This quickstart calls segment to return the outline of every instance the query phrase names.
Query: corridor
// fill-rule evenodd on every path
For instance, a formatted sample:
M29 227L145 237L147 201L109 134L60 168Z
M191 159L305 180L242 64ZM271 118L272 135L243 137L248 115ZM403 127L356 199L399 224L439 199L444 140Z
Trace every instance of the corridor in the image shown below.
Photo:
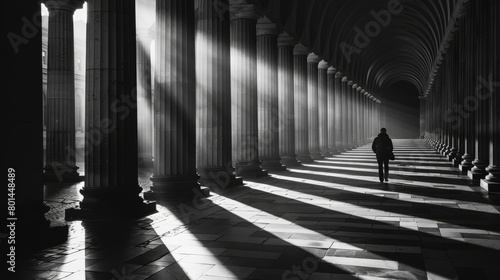
M500 209L494 195L475 185L443 156L439 154L423 139L407 140L395 139L394 143L396 160L390 163L391 170L388 183L379 184L375 158L368 144L352 150L283 171L271 172L270 176L245 180L243 186L214 190L209 197L198 200L201 196L196 195L192 203L157 201L157 213L136 220L68 221L70 232L66 242L41 250L19 264L17 276L21 279L134 279L301 279L305 280L340 279L498 279L500 252ZM45 185L45 200L52 208L45 216L55 222L64 218L64 209L74 207L83 198L78 192L83 183L60 186ZM144 192L148 191L146 182L152 174L142 170L140 182Z

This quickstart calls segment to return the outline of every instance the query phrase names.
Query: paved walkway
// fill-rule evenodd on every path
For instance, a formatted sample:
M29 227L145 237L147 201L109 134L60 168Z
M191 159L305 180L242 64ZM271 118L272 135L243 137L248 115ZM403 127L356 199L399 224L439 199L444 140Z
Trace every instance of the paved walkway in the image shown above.
M67 242L38 252L22 264L23 271L18 272L19 279L99 279L132 280L149 279L290 279L312 280L333 279L498 279L500 272L500 214L494 201L480 187L471 187L470 182L422 140L394 140L396 160L391 162L390 181L386 184L379 184L375 158L369 145L329 158L283 172L273 173L269 177L248 181L244 187L220 190L204 200L193 203L162 203L157 206L158 213L136 221L116 221L70 222L70 235ZM47 215L53 219L62 218L64 209L73 205L81 198L77 191L82 184L61 187L46 186L46 199L53 208ZM141 183L146 184L149 175L146 171L141 178Z

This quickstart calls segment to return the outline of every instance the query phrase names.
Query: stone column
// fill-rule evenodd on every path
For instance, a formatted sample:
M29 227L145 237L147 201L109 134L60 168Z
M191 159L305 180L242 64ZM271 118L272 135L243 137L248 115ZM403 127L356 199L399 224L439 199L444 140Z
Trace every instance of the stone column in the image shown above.
M465 64L462 70L464 73L463 81L464 85L463 95L464 99L462 100L472 99L475 88L474 81L477 77L474 66L474 57L476 50L476 43L471 41L470 38L474 38L476 30L473 26L475 20L469 10L464 16L463 23L464 21L464 26L463 30L465 38L468 38L464 48ZM464 153L462 156L462 161L459 167L463 174L467 174L468 172L473 166L472 162L475 156L475 133L474 129L475 125L475 114L466 114L463 119L464 133L464 144L465 148ZM470 2L469 7L473 4Z
M335 146L339 154L340 153L345 151L343 143L343 120L344 118L342 114L346 108L343 108L343 95L342 91L343 91L342 87L343 82L342 81L344 76L341 72L337 71L335 74L335 110L334 114L335 118Z
M196 171L196 108L195 97L196 93L195 52L195 37L194 0L157 0L156 4L155 73L154 96L154 164L151 191L145 193L145 197L157 200L188 199L200 194L199 176Z
M256 35L256 21L260 16L253 5L249 4L242 0L230 1L231 27L231 66L232 130L232 139L233 161L235 162L236 174L243 177L256 177L267 176L267 171L262 170L258 152L258 133L257 90Z
M308 110L307 77L307 56L310 52L306 47L299 43L294 47L294 89L295 111L295 135L297 160L298 160L302 163L307 163L313 161L309 153Z
M328 63L323 60L318 64L318 117L319 139L319 146L322 157L327 157L331 156L328 139L330 129L328 125L328 115L329 107L327 89L328 84L327 75Z
M294 107L294 103L293 60L293 49L297 42L292 37L285 33L282 33L278 38L278 89L279 131L279 144L281 161L286 167L298 166L301 164L296 160L295 148L295 133L294 122L295 118Z
M153 115L152 102L152 90L151 67L151 58L150 47L154 37L154 33L149 29L137 29L137 41L136 45L137 51L137 103L138 125L138 158L140 166L149 168L153 167L153 124L152 119Z
M336 104L336 84L337 80L336 80L335 76L337 70L331 66L327 68L327 87L326 91L327 99L327 126L328 130L327 135L328 150L331 155L335 155L339 153L337 149L336 142L336 135L338 130L336 126L336 109L337 111Z
M65 182L78 181L84 179L78 174L75 159L76 152L75 133L75 87L74 64L74 44L73 15L75 10L83 7L83 0L47 0L43 2L49 11L47 80L46 135L46 161L44 177L44 181Z
M308 148L310 157L314 160L319 159L325 159L321 154L319 140L319 125L318 102L318 64L320 61L319 56L313 53L310 53L307 58L307 96L308 118Z
M353 83L351 92L352 92L353 111L352 118L353 138L352 142L353 144L353 148L359 146L360 144L360 109L358 89L360 87L356 84L354 84Z
M135 2L130 0L110 3L92 0L87 2L88 19L87 28L86 97L85 185L80 192L84 196L79 208L66 210L66 219L82 219L132 217L148 215L155 211L155 203L145 203L139 195L142 190L138 183L137 135L136 72L136 57Z
M15 259L19 265L22 259L33 257L33 253L40 249L66 241L68 234L68 226L63 223L53 223L44 215L50 208L44 201L43 162L43 104L41 71L42 67L41 53L42 31L30 33L30 39L24 44L7 45L2 50L4 67L9 70L3 72L3 87L4 93L7 97L3 100L5 118L3 127L6 136L3 140L4 150L2 156L4 163L4 175L7 181L4 185L4 223L1 232L6 234L1 237L2 243L3 259L9 261L10 246L15 246ZM23 19L32 19L34 15L40 15L41 11L40 1L5 1L2 6L8 13L10 19L8 29L13 30L30 30ZM15 233L15 244L8 245L8 236ZM21 276L19 267L15 267L15 273L7 272L13 275L17 273ZM15 211L10 211L12 204L11 200L15 202ZM8 225L12 223L16 224L14 228ZM23 78L24 82L19 82L19 77Z
M349 117L350 119L349 115L350 111L348 107L349 104L348 99L348 84L349 80L345 75L342 79L341 90L342 97L342 101L341 105L342 109L341 114L342 125L341 129L342 145L344 151L346 151L350 150L348 135Z
M489 140L489 147L490 151L489 158L489 165L486 169L489 173L484 180L481 180L480 185L489 192L500 192L500 149L499 145L500 141L500 117L498 105L500 102L498 94L499 88L497 82L496 87L485 89L488 93L490 135ZM498 61L499 57L499 27L500 5L496 4L490 11L490 41L488 54L490 63L489 67L490 75L484 79L499 77L499 65ZM493 4L493 0L489 1Z
M276 24L271 22L267 18L263 17L257 21L257 83L258 105L258 135L259 157L262 163L262 168L269 171L282 171L287 169L280 163L279 148L279 129L278 96L277 69L278 59L277 38L279 33Z
M354 103L354 95L352 87L355 83L351 80L350 79L347 83L346 88L346 101L347 115L346 126L347 138L347 142L346 142L349 150L355 148L354 141L354 118L355 114Z
M487 85L481 84L481 79L486 79L492 74L489 65L491 58L490 49L488 44L491 40L489 32L489 9L492 8L487 6L488 1L471 2L471 5L476 5L476 10L474 14L475 20L476 30L481 30L476 35L474 39L477 49L473 60L477 73L477 77L474 77L475 83L475 89L474 96L478 106L473 113L476 117L475 130L475 159L473 162L474 167L468 172L468 176L473 180L484 179L488 173L486 169L489 165L488 161L490 157L490 130L490 103L489 96L499 94L492 91L496 89L490 84ZM498 110L498 103L495 104L494 110ZM491 76L494 79L499 76ZM492 82L497 82L494 80Z
M230 21L229 10L218 10L219 7L227 7L228 0L217 0L218 6L211 1L201 0L195 0L195 6L196 26L195 30L196 56L196 163L200 178L199 183L215 191L221 188L242 185L242 178L236 178L232 164L231 123L230 39Z

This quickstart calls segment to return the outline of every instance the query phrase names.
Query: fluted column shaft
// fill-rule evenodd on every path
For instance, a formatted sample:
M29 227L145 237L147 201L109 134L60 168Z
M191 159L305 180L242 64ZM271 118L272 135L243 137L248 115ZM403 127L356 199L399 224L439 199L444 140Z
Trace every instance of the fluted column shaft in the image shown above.
M197 181L199 177L196 171L196 125L195 112L196 106L195 99L196 89L195 78L195 39L194 0L157 0L156 5L156 50L154 102L154 165L151 192L146 193L144 197L151 197L158 200L176 198L192 197L199 191L200 187Z
M490 150L489 165L486 169L489 173L484 180L481 180L481 186L490 192L500 192L500 148L498 143L500 142L500 117L498 105L500 102L498 92L493 92L495 88L487 88L490 100L489 101L489 111L490 131L489 144ZM495 77L499 77L499 65L498 61L499 57L498 53L499 43L499 27L500 22L499 18L500 14L500 5L496 4L490 11L490 42L488 55L490 55L490 63L489 68L491 72L487 79ZM498 91L498 82L497 84L496 91ZM489 1L493 4L493 0ZM489 81L492 83L495 81Z
M476 29L473 27L474 21L472 9L466 13L463 20L464 24L463 32L465 37L468 39L465 48L465 66L463 69L464 73L464 100L472 98L475 87L474 82L477 76L473 62L475 58L474 55L476 51L476 43L469 40L470 38L474 38L476 35ZM473 166L472 162L475 156L475 133L474 129L475 125L475 114L467 114L463 121L464 127L464 131L465 137L464 142L465 148L460 165L460 168L463 174L466 174ZM473 4L468 6L473 8ZM437 106L433 106L434 109Z
M340 153L346 150L343 144L343 120L344 118L343 113L345 109L343 106L342 82L343 76L341 72L335 72L335 109L334 113L335 117L335 143L336 149Z
M297 44L294 49L294 82L295 116L295 139L297 159L304 164L313 161L309 153L309 140L308 133L309 135L308 127L309 123L308 118L308 105L307 82L307 56L309 52L307 48L300 44Z
M307 95L308 117L308 147L310 156L313 160L316 159L322 159L325 158L321 155L319 139L319 130L318 97L318 64L320 61L319 56L313 53L310 53L307 58Z
M296 43L294 39L286 33L282 33L278 38L278 85L279 135L279 143L281 162L286 166L297 166L301 164L296 160L295 148L295 111L294 106L295 102L294 91L294 74L293 53L293 49Z
M136 54L135 5L134 1L129 0L110 3L106 1L87 1L88 20L87 25L86 99L85 184L81 192L84 197L79 209L66 209L66 219L105 217L116 217L122 215L140 216L148 214L155 210L154 204L144 204L139 194L142 190L138 183L137 133L136 74Z
M327 125L328 129L327 138L328 149L331 155L338 154L336 143L336 135L338 130L336 122L336 80L335 75L337 71L336 69L330 66L327 70L327 87L326 91L327 99Z
M350 115L349 117L350 111L348 105L349 105L348 98L348 80L346 76L345 75L342 79L341 88L341 96L342 94L341 100L342 98L341 105L342 109L341 114L341 118L342 122L341 126L342 146L344 151L350 150L348 132L349 121Z
M44 2L49 12L48 41L47 85L46 130L46 164L44 177L46 181L75 181L79 179L78 168L75 162L76 147L75 140L75 87L74 64L74 44L73 15L75 10L82 7L83 1L76 1L51 0Z
M327 70L329 66L325 61L321 61L318 65L318 117L319 139L319 145L320 151L322 156L326 157L331 156L328 139L329 134L328 117L328 111L329 106L327 88L328 84L327 75Z
M280 163L279 148L279 133L278 90L278 71L277 67L278 61L278 51L277 46L278 30L276 24L270 22L267 18L264 17L258 20L257 27L257 82L258 104L258 138L259 156L262 168L266 170L280 171L287 169Z
M215 191L219 188L241 185L243 180L234 176L234 169L232 165L231 122L231 97L230 64L230 19L228 10L219 10L218 7L228 6L228 0L218 0L218 6L211 1L203 0L195 0L196 29L195 27L196 58L196 162L201 184Z
M138 152L139 164L148 167L153 165L153 123L152 119L153 115L152 100L151 58L150 45L154 38L154 34L148 30L137 30L137 39L136 43L137 57L137 101L138 123Z
M476 56L474 60L478 76L476 80L475 96L477 101L477 108L474 112L476 118L475 131L475 160L473 161L474 167L468 172L468 176L473 179L482 179L489 173L485 170L488 166L490 142L489 138L490 130L489 121L490 109L488 97L490 89L489 87L486 88L480 87L479 81L490 75L490 69L488 64L490 63L490 51L488 43L490 40L487 35L489 30L490 14L486 10L490 8L487 1L481 1L470 4L476 6L477 11L475 15L477 28L483 32L482 34L477 37L476 42L477 49Z
M232 118L232 153L237 175L244 177L255 177L266 176L267 172L263 171L260 165L258 149L257 76L256 49L256 22L259 16L252 4L230 4L231 14L231 78Z
M346 94L347 118L346 123L347 141L347 145L349 149L353 149L355 147L354 142L354 129L355 131L354 124L355 111L354 102L354 95L352 87L353 83L354 85L353 81L348 81L346 85Z

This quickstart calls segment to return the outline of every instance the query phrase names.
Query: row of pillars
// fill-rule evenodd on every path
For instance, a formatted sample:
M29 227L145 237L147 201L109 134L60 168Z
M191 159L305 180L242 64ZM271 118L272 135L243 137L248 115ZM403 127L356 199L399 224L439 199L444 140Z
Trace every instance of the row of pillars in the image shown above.
M421 103L423 122L426 132L426 137L437 150L448 157L450 161L477 184L490 192L500 192L500 137L498 83L500 77L498 60L499 24L499 5L493 0L471 1L464 4L465 12L460 20L456 22L457 31L449 38L448 46L442 59L440 70L435 72L430 93L421 98Z
M190 198L207 189L200 187L218 188L241 185L244 178L266 176L268 171L277 171L330 156L368 142L377 134L379 127L380 100L338 71L263 16L254 6L243 1L214 1L156 0L156 36L137 36L135 20L135 0L122 1L88 1L86 95L85 184L81 192L84 197L79 208L66 210L66 219L102 216L102 212L136 215L148 213L155 209L153 200ZM73 156L67 154L74 150L74 124L68 116L74 113L74 107L68 105L74 97L70 79L74 72L71 60L72 25L71 16L75 9L81 7L82 1L46 0L49 13L49 59L48 70L49 121L47 127L47 154L46 174L55 169L72 178L77 170ZM138 183L138 156L145 161L154 160L151 190L143 194L145 201L138 195L142 191ZM144 47L143 42L155 38L155 71L151 74L149 47ZM153 135L153 145L147 147L148 135ZM150 92L152 78L154 82L153 97ZM153 108L148 108L153 98Z

